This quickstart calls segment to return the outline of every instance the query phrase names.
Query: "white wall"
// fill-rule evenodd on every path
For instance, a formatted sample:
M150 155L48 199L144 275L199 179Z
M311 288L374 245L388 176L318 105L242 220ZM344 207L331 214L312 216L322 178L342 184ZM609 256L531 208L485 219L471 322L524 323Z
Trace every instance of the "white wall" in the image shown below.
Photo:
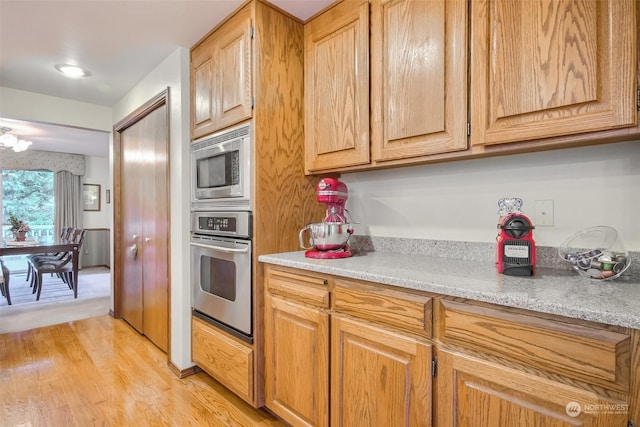
M113 107L113 124L117 123L143 104L164 90L169 86L170 136L170 190L171 208L170 212L171 246L170 254L171 292L170 298L171 304L171 361L181 370L193 365L190 355L190 306L189 220L190 206L188 182L189 158L189 49L179 48L166 59Z
M25 91L0 86L0 117L29 121L70 126L112 132L112 109L107 107Z
M523 211L535 221L535 200L554 200L554 226L537 226L534 232L535 242L541 246L558 246L566 237L583 228L596 225L610 225L617 229L628 250L640 251L640 141L620 143L543 152L376 171L343 174L341 179L347 184L349 191L347 206L354 220L362 222L356 228L356 233L374 236L481 242L495 242L498 215L497 200L503 197L520 197L524 200Z
M96 184L100 185L101 195L100 211L83 211L83 228L111 228L111 204L106 204L106 190L111 189L110 180L109 160L108 157L96 156L85 156L85 168L84 183L89 184Z

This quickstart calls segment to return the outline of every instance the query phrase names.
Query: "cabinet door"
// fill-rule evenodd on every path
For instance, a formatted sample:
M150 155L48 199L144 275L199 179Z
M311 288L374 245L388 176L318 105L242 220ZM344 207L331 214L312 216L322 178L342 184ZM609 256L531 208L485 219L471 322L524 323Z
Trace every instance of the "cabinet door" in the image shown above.
M371 89L372 93L372 140L373 160L378 161L406 158L467 149L467 2L463 0L418 1L404 0L377 0L372 3Z
M471 2L472 14L471 83L471 145L496 144L631 126L637 121L636 103L637 49L636 43L635 0L545 0L523 1L499 0L481 0Z
M541 426L550 427L566 427L579 425L585 427L599 427L626 426L629 406L626 402L600 397L591 391L587 391L488 362L462 355L440 350L438 354L438 372L436 380L436 425L444 427L450 426L465 427L506 427L510 426L527 427Z
M431 426L431 369L432 353L431 346L413 338L340 316L332 316L331 331L331 425L340 426L376 426L380 427L395 426Z
M252 80L251 57L251 34L252 28L251 13L252 9L248 6L235 15L215 32L216 52L215 63L217 79L214 83L214 102L216 106L216 129L221 129L250 118L252 114Z
M266 406L283 419L294 426L328 426L329 363L328 334L329 315L321 310L305 307L267 294L265 302L266 311L265 324L265 362Z
M304 29L305 39L305 166L307 172L316 172L324 170L369 163L369 7L367 1L361 2L350 1L339 4L306 24Z
M190 88L191 92L190 96L191 102L191 136L193 140L213 132L215 129L215 116L213 100L214 68L214 45L212 39L200 45L191 52L190 80L191 80Z

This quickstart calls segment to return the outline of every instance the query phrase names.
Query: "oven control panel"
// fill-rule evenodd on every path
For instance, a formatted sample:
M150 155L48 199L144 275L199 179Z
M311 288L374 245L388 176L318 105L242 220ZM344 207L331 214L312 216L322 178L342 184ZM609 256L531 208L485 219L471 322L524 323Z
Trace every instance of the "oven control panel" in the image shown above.
M211 217L201 217L197 220L199 221L198 228L201 231L215 231L232 232L236 232L237 228L237 223L235 217L221 217L213 216Z
M226 236L231 236L243 238L251 238L252 217L251 212L242 211L240 212L193 212L191 228L192 233Z

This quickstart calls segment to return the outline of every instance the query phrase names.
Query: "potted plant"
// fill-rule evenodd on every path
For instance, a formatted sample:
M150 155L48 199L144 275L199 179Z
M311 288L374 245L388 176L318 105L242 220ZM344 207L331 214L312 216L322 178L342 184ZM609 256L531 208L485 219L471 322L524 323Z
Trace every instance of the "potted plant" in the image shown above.
M30 231L29 225L23 221L18 219L13 213L10 213L8 219L11 226L10 230L13 234L16 241L26 241L26 233Z

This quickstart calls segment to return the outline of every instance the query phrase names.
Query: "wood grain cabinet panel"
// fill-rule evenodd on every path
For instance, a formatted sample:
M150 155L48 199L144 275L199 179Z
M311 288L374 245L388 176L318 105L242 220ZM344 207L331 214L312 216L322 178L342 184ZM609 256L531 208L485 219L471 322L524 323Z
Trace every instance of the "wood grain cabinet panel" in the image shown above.
M266 406L293 426L328 426L329 372L329 314L321 310L307 307L267 294L265 300L267 314L265 318L265 360Z
M533 1L481 0L471 2L472 41L471 60L471 145L484 145L505 143L633 126L637 123L636 98L637 77L636 0L539 0Z
M311 172L369 163L370 159L369 140L369 5L367 1L348 1L340 4L314 19L305 25L305 74L304 78L305 90L304 98L305 110L305 169Z
M240 342L200 319L192 316L192 357L194 362L205 371L214 377L224 385L244 399L250 402L253 400L253 380L254 376L253 365L253 349Z
M252 26L252 5L249 4L239 11L191 50L190 72L191 118L191 139L197 139L252 117L252 46L251 42Z
M439 337L443 342L465 346L491 355L513 360L529 366L624 392L629 390L630 335L542 318L531 315L443 300L441 306L439 323L440 327Z
M292 273L273 269L269 269L269 273L266 280L267 290L272 294L295 299L296 301L325 308L329 308L329 301L328 280L324 278Z
M335 279L335 286L333 290L333 307L336 311L398 328L407 331L430 337L432 332L432 301L430 297L362 283L349 280Z
M373 0L372 4L371 41L371 94L372 131L371 140L373 160L379 162L467 149L467 4L466 0L426 1L400 0Z
M333 315L331 325L331 426L431 426L431 368L432 352L431 345L413 338L338 315Z
M556 382L465 355L446 351L437 350L438 372L436 388L436 418L435 425L442 427L479 427L528 426L567 427L571 426L598 427L627 426L629 404L627 402L599 396L589 391Z

